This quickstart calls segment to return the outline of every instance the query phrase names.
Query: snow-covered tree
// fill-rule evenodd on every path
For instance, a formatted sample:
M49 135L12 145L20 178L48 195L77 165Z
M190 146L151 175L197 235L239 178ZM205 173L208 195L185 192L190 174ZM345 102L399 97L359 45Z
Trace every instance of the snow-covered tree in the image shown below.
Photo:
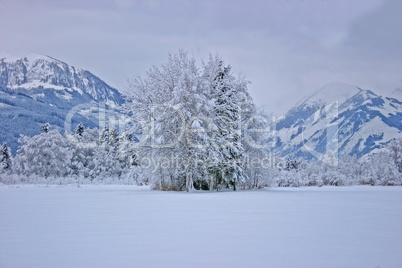
M136 142L132 134L124 133L123 133L119 139L119 161L121 162L125 169L129 169L134 166L139 166L139 158L138 154L136 150Z
M5 143L1 146L0 159L0 172L7 172L11 171L11 164L12 166L11 159L11 155L10 150L6 143Z
M244 180L244 174L242 164L240 159L244 151L241 139L241 107L237 93L236 82L231 72L231 66L223 66L223 62L220 62L216 76L213 82L213 86L215 95L214 111L216 130L211 141L217 152L217 161L212 169L218 185L232 185L235 191L238 183Z
M363 163L366 167L366 173L364 177L366 181L373 185L402 185L402 173L400 169L401 165L402 151L402 139L391 142L386 148L381 150L377 153L368 157L365 163Z
M397 168L400 174L401 172L402 174L402 138L389 143L391 144L388 147L388 149L391 155L391 157Z
M67 141L57 130L53 130L35 136L31 138L23 135L19 140L20 146L15 162L15 170L20 174L27 175L25 176L36 175L48 178L49 176L62 177L67 175L71 172L69 170L72 153Z
M48 133L50 129L50 125L51 124L47 123L43 125L42 128L45 133Z
M118 147L119 139L119 135L116 128L112 128L112 129L109 134L109 138L108 142L109 146L116 148Z
M170 55L167 63L159 67L154 67L149 70L145 79L137 78L131 82L128 95L132 101L127 104L127 108L133 113L135 118L142 120L140 126L142 127L135 132L142 132L141 146L139 150L141 155L149 157L158 164L156 168L161 185L167 180L173 183L174 188L181 189L185 188L189 190L193 183L193 177L198 175L194 171L199 155L199 148L205 145L191 133L186 132L188 128L208 128L208 121L202 119L202 117L208 118L208 108L209 102L207 93L203 87L199 71L195 64L195 60L189 57L186 52L181 51L177 54Z
M98 150L99 144L99 131L96 129L85 129L82 124L82 131L77 132L77 131L67 137L70 142L69 145L72 152L71 162L70 167L70 174L78 177L79 182L83 179L90 179L91 182L95 179L95 175L94 170L96 167L96 163L94 158L96 150Z
M210 189L224 186L236 189L239 183L244 183L247 177L241 160L245 151L242 136L242 124L254 115L255 109L253 102L247 91L247 82L242 78L235 78L229 66L225 66L222 60L218 56L210 57L201 70L196 65L195 59L188 56L186 52L181 51L177 54L170 55L167 63L149 70L145 78L137 78L131 81L127 94L131 101L126 104L127 109L137 121L137 127L136 132L141 132L141 137L137 151L141 157L145 156L153 160L156 165L154 170L160 186L168 185L176 189Z
M80 122L77 126L76 130L75 128L75 133L80 136L82 136L82 135L84 132L84 125L81 123Z
M103 130L101 132L100 139L100 143L103 144L108 144L109 142L109 127L107 126L105 126Z

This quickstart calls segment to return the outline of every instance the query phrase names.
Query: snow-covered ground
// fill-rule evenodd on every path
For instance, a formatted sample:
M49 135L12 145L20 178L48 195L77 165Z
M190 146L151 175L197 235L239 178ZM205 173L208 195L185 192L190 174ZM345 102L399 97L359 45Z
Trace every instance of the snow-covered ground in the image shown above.
M402 267L402 187L336 187L285 189L276 189L230 192L169 192L149 191L142 188L126 186L47 187L29 186L4 186L0 187L0 267L226 267Z

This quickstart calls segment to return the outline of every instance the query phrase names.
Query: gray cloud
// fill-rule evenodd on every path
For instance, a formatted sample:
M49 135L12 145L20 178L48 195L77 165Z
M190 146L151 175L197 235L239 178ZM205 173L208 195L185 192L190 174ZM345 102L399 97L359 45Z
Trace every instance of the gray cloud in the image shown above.
M365 54L364 56L370 55L372 56L392 58L397 57L402 58L402 17L401 13L402 9L402 2L398 0L388 0L381 7L367 14L357 21L351 26L346 44L352 47L359 48L359 51Z
M401 39L399 31L401 7L398 1L364 0L342 1L314 0L252 1L179 1L130 1L126 0L106 1L12 1L0 0L0 23L7 26L0 28L0 51L18 55L34 52L49 55L93 72L115 87L122 88L126 86L126 78L144 74L147 69L165 61L169 52L185 49L198 58L205 58L210 52L219 54L238 71L244 73L251 82L250 90L258 105L267 105L272 111L283 112L303 96L330 82L346 82L378 91L382 94L401 86L402 67L400 63Z

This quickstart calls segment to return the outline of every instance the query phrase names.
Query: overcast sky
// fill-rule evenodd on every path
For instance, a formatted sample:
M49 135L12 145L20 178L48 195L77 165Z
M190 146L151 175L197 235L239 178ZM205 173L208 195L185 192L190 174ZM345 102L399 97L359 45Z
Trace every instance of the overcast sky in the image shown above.
M77 67L89 70L116 88L121 89L127 86L126 79L135 76L143 76L150 67L165 62L169 53L184 49L199 59L205 59L209 53L219 53L225 61L233 66L234 70L243 74L253 83L248 87L257 105L265 105L267 110L280 114L302 98L328 83L337 82L349 83L385 95L402 86L402 0L294 0L248 1L232 0L198 1L139 0L91 1L76 0L48 1L16 1L0 0L0 52L18 56L34 53L49 55Z

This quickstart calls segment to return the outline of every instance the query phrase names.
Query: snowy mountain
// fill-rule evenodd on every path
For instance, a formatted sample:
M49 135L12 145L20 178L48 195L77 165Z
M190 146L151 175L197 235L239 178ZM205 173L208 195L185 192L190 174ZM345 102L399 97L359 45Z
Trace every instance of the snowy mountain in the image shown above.
M78 94L84 97L98 101L103 101L110 105L120 105L123 101L120 94L116 89L109 86L103 81L88 71L76 68L56 59L46 56L31 54L29 56L19 59L10 59L4 58L0 60L0 86L15 90L19 90L23 89L33 91L36 89L52 89L57 97L62 99L69 100L73 98L73 96ZM38 100L45 97L37 96ZM30 92L32 96L35 95Z
M315 157L321 159L328 157L328 154L337 155L341 157L345 155L353 155L361 157L383 147L393 139L402 137L402 103L397 99L380 96L369 90L364 90L355 86L337 83L326 85L311 96L290 109L287 114L276 122L276 135L269 140L273 145L273 150L282 156L311 158Z
M124 101L123 96L115 89L111 87L99 78L88 71L73 67L61 61L48 56L32 54L22 58L0 58L0 143L7 142L14 154L18 146L17 141L20 134L32 136L42 131L41 126L48 122L55 128L63 130L66 116L70 110L78 105L91 103L94 108L101 103L110 108L119 107ZM81 109L72 119L73 126L80 122L89 127L96 127L98 123L96 119L98 109L88 110Z

